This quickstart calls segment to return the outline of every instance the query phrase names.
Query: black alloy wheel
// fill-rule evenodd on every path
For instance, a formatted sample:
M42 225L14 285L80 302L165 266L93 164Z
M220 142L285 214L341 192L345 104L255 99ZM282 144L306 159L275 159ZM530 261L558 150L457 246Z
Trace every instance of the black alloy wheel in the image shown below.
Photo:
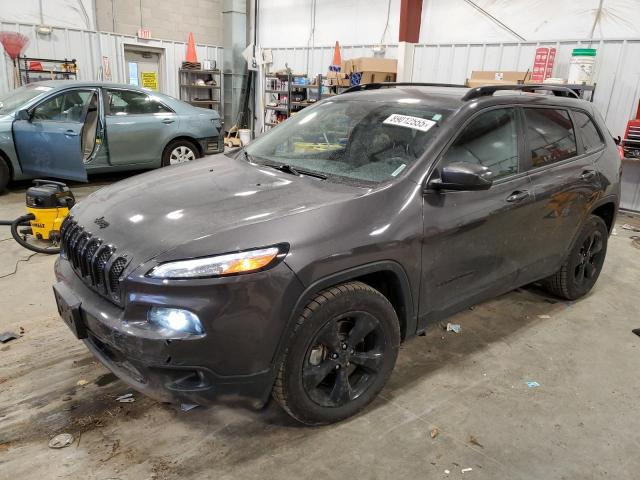
M603 219L592 214L585 222L580 233L577 237L562 266L555 274L543 280L543 285L552 293L564 299L574 300L583 296L590 291L596 282L601 271L606 255L609 231Z
M312 342L312 346L308 349L302 373L304 387L308 396L319 405L325 407L335 407L342 406L357 398L373 384L384 362L385 348L384 349L385 338L378 319L366 312L347 312L329 321L322 327Z
M594 229L584 240L580 249L577 253L577 264L574 270L575 282L579 285L583 285L591 280L598 271L601 258L604 254L603 247L604 242L602 233Z
M308 425L322 425L340 421L357 413L372 401L383 387L391 374L397 357L400 340L400 326L395 310L387 298L377 290L361 282L353 281L329 288L318 293L307 303L295 324L289 338L273 389L273 396L286 412L299 421Z

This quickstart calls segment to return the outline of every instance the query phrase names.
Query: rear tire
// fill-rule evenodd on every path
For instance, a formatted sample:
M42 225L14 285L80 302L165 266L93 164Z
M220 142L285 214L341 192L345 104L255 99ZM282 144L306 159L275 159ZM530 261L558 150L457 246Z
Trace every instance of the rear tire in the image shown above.
M605 222L599 216L591 215L587 220L561 268L553 275L543 281L544 286L552 293L557 296L569 300L574 300L583 296L591 290L598 278L605 259L609 232Z
M181 139L172 141L168 144L163 153L162 160L162 166L167 166L185 163L196 159L201 156L197 147L192 141Z
M10 171L8 166L5 160L0 156L0 194L4 191L8 184L10 180Z
M395 365L400 341L399 321L393 307L383 294L361 282L349 282L322 291L309 302L295 324L273 388L273 396L286 412L300 422L309 425L320 425L334 423L356 414L374 399L386 383Z

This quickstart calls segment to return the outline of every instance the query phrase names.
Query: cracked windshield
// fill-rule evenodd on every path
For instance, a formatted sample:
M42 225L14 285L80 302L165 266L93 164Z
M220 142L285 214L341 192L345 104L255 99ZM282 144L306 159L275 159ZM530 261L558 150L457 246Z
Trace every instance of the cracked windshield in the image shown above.
M396 177L419 158L444 114L417 104L393 102L353 101L341 100L323 103L305 110L254 142L246 150L252 161L303 174L307 173L332 179L362 183L379 183ZM406 101L419 102L419 99L400 99Z

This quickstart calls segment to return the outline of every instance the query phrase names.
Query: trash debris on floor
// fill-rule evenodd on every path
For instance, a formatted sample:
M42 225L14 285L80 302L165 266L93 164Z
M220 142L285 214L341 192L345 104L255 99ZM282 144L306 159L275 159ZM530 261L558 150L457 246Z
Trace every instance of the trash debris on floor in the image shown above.
M540 384L536 381L527 381L527 384L528 388L535 388L540 387Z
M461 328L460 324L447 323L446 330L447 332L452 331L455 333L460 333L461 329Z
M461 469L461 473L465 473L470 472L474 469L470 468L463 468L465 469Z
M439 433L439 432L438 428L433 428L430 433L430 437L433 439L437 437Z
M549 315L544 314L542 315L538 315L538 318L541 319L551 319L551 316Z
M13 332L8 331L3 333L0 336L0 343L6 343L8 342L19 338L19 335Z
M450 470L446 469L445 468L444 472L447 476L448 475L450 474Z
M632 330L632 333L637 334L635 335L640 336L640 328L637 328Z
M640 228L632 225L630 224L623 224L621 228L625 230L627 230L635 232L640 232Z
M121 403L131 403L135 402L135 398L134 398L132 393L127 393L116 398L116 402L117 401Z
M52 438L49 442L48 447L54 449L58 449L66 447L73 443L74 439L73 435L66 433L62 433Z
M198 407L200 405L194 404L184 403L182 404L181 405L181 410L185 412L187 412L193 409Z
M83 379L79 380L78 380L76 384L78 386L83 386L88 384L89 382L87 380Z
M468 443L469 441L469 443L479 447L481 448L485 448L484 447L477 439L474 435L469 435Z

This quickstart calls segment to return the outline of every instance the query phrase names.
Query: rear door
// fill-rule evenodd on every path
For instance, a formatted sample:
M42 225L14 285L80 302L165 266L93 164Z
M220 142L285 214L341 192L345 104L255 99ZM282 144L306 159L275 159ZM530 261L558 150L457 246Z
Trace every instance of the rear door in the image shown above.
M584 112L572 112L568 109L553 107L523 107L522 111L525 123L526 165L535 198L535 222L537 227L523 248L527 253L526 281L533 281L554 272L564 259L573 240L601 189L599 176L594 165L594 159L604 151L604 144L595 126L595 139L590 131L592 119Z
M530 222L533 202L529 178L521 169L519 159L523 152L521 125L516 107L500 107L480 112L470 120L443 153L431 178L438 178L440 169L449 163L458 162L478 163L489 168L493 172L494 183L488 191L449 191L427 192L424 197L424 218L422 282L420 302L420 323L423 328L429 321L438 319L480 300L509 290L515 286L523 259L521 247L534 228Z
M167 106L152 95L140 91L114 88L105 90L107 107L106 118L106 133L109 156L109 162L113 165L146 164L153 163L159 166L161 162L162 149L177 133L179 125L179 117Z
M27 118L16 117L13 123L13 138L22 171L28 175L83 181L88 179L83 161L82 138L83 127L91 99L96 95L96 89L84 88L82 89L70 89L45 99L30 109Z

